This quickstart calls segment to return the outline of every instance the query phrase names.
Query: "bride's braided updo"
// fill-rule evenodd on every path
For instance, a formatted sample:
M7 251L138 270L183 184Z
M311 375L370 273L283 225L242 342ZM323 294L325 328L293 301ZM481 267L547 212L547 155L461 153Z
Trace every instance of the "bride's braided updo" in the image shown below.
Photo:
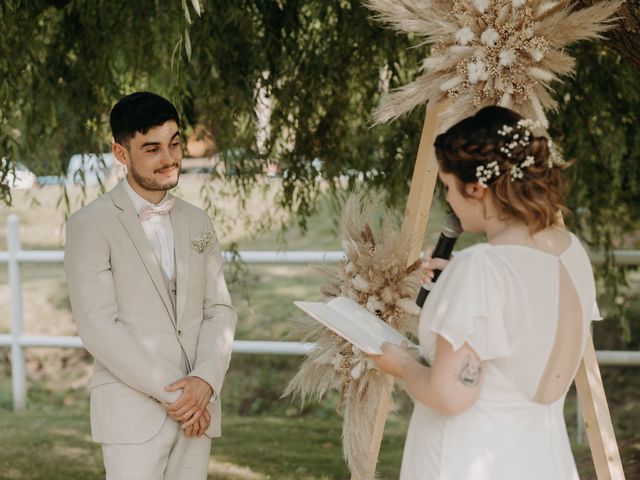
M493 106L481 109L474 116L464 119L436 138L435 145L436 155L441 171L452 174L458 179L460 193L466 196L463 184L479 183L492 191L496 205L502 217L519 219L528 224L533 233L558 223L558 213L567 210L563 202L564 176L561 171L569 164L555 164L551 157L550 141L545 136L537 136L523 125L527 123L521 116L509 109Z

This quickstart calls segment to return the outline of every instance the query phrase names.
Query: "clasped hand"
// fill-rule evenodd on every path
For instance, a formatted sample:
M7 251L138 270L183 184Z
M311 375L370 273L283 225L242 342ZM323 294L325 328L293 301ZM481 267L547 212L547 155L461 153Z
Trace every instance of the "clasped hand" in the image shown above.
M181 423L187 437L200 437L205 433L209 426L211 421L211 417L208 408L213 392L212 387L205 381L199 377L191 376L187 376L165 387L165 390L170 392L179 390L183 390L181 396L173 403L165 406L168 414L177 421Z

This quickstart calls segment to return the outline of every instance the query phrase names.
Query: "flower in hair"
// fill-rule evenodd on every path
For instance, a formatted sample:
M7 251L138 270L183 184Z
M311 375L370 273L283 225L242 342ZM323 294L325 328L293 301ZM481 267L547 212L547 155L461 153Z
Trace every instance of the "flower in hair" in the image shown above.
M548 166L549 170L555 166L562 166L565 162L559 149L554 142L550 139L547 140L549 149Z
M517 122L515 127L504 125L496 132L501 136L505 137L506 143L500 148L500 152L510 159L513 155L513 151L519 146L525 148L529 146L532 133L531 130L534 129L541 128L540 122L529 119L522 119Z
M518 164L514 164L511 168L510 172L511 174L511 181L522 179L524 177L524 173L523 169L528 167L534 165L535 161L535 157L528 155L524 161Z
M497 178L501 174L498 162L494 160L485 165L479 165L476 169L476 177L479 183L482 187L487 188L488 184L486 183L493 178Z

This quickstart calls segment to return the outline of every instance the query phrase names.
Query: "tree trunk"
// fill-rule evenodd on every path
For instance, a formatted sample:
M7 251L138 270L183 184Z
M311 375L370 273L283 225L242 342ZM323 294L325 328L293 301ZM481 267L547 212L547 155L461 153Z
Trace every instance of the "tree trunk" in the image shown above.
M620 20L618 26L606 34L607 39L606 44L622 56L626 60L640 70L640 0L626 0L619 12ZM586 7L597 3L592 0L580 0L575 3L580 7Z

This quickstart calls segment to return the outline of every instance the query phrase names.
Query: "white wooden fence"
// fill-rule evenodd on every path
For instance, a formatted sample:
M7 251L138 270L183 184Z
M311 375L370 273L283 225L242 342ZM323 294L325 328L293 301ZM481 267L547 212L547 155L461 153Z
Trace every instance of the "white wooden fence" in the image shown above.
M13 401L14 411L20 411L26 409L26 371L24 349L37 347L84 348L81 339L76 336L47 336L25 335L23 331L22 308L23 304L20 263L61 263L64 258L64 251L22 251L19 233L19 219L17 215L10 215L7 219L7 252L0 251L0 263L8 263L11 311L11 329L9 334L0 334L0 347L8 345L11 349L11 366ZM336 263L344 254L340 251L290 251L286 252L264 251L240 251L240 259L248 264L291 264ZM234 353L262 354L305 355L315 346L311 343L272 341L235 340L233 346ZM600 365L640 366L640 352L626 351L597 351L597 357ZM615 263L622 265L640 265L640 251L616 251L614 253ZM604 263L604 254L596 254L591 256L594 265ZM229 262L231 255L225 251L224 260Z

